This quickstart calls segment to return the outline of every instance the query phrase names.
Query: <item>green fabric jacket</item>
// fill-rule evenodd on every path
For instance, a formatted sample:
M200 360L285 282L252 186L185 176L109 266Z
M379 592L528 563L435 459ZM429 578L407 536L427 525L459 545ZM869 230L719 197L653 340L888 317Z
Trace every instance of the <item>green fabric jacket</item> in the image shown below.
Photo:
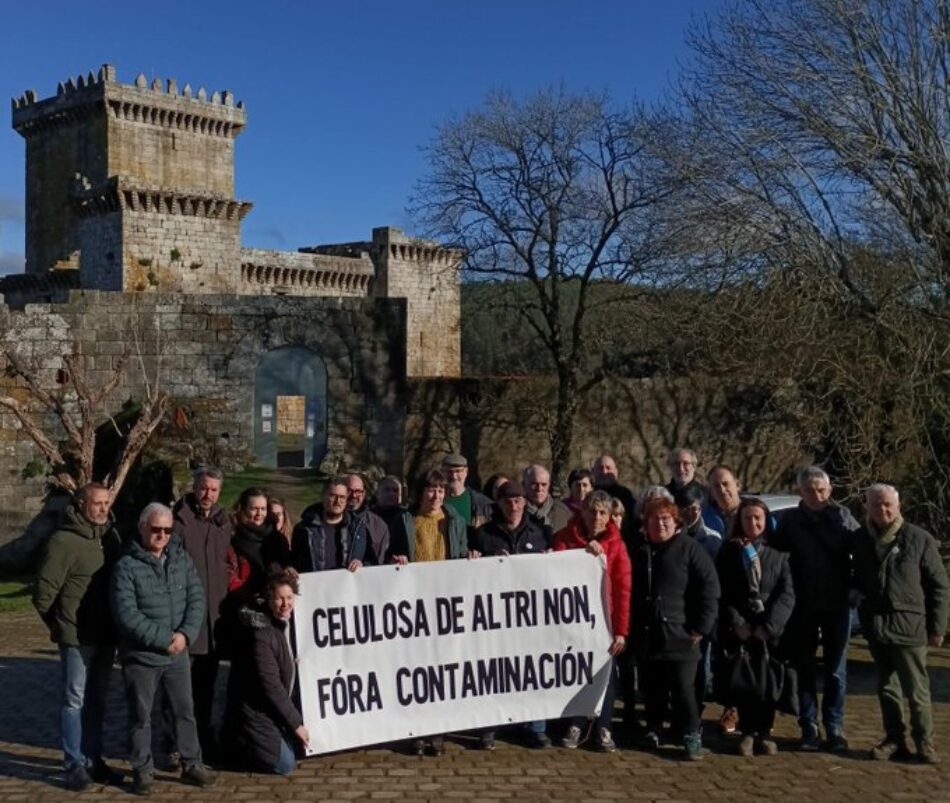
M73 505L65 510L59 527L48 540L38 574L32 602L50 631L51 640L62 645L77 646L115 643L115 635L108 604L109 575L121 549L121 539L111 521L104 525L94 525L88 522Z
M409 511L405 511L394 523L387 560L396 555L407 555L409 562L414 562L414 514ZM449 507L442 507L448 519L446 546L446 558L451 559L459 559L467 557L468 551L468 528L462 517Z
M946 634L950 601L950 581L940 557L936 540L924 529L904 522L882 561L877 558L874 538L864 526L854 533L852 545L854 584L863 595L859 610L863 633L870 640L901 646L925 646L929 635L942 635Z
M151 666L166 666L173 658L166 652L176 632L182 633L190 646L198 636L205 616L206 594L194 563L177 535L169 542L163 562L148 552L136 541L130 542L113 570L110 592L111 609L119 635L119 656L121 664L136 663Z

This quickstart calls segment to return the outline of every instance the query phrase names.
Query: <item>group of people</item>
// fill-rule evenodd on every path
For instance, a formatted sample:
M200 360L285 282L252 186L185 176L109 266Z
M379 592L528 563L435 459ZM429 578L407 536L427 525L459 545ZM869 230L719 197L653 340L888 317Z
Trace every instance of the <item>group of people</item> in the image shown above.
M602 710L593 723L583 718L561 723L559 744L572 750L588 739L595 750L614 751L615 697L623 697L623 735L652 750L671 735L691 761L702 757L701 712L711 698L723 705L720 727L735 734L740 755L775 754L771 732L776 709L798 710L802 750L845 751L844 716L851 609L856 606L878 673L884 736L871 753L879 760L909 754L902 698L910 703L910 732L921 760L936 763L926 658L928 646L940 646L947 626L950 585L933 536L902 519L898 490L880 483L867 489L863 525L831 498L831 480L820 467L807 467L796 477L801 504L776 516L757 496L743 495L735 473L723 464L712 467L705 486L696 478L697 455L679 447L670 454L671 481L636 495L619 481L615 460L606 455L570 474L566 496L554 498L549 470L534 464L515 475L494 475L481 491L468 486L468 460L454 453L418 479L405 506L402 482L391 475L379 480L371 500L366 478L356 473L327 481L321 501L305 509L294 527L286 505L260 488L246 488L229 514L218 503L224 476L212 467L197 470L191 491L171 507L155 502L142 509L135 535L122 539L112 524L110 491L94 482L80 489L49 542L38 574L34 603L60 650L63 685L60 723L68 789L121 781L122 775L103 762L102 737L106 692L116 654L122 669L128 707L132 791L146 795L153 789L152 710L158 696L163 762L189 784L212 785L216 774L206 766L226 759L265 771L289 774L310 739L295 699L296 669L290 624L301 573L383 565L582 549L605 558L609 592L611 668ZM231 662L222 728L215 729L213 705L220 660ZM525 723L527 744L542 749L552 745L547 722ZM442 754L445 738L437 735L409 745L415 753ZM822 649L824 743L820 738L817 693L819 643ZM481 749L494 749L495 731L474 734Z

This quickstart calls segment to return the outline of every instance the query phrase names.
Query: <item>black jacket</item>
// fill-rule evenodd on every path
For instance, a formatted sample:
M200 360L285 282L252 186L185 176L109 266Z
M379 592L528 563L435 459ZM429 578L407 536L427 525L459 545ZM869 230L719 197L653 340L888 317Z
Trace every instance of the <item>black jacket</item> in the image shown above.
M526 512L519 526L512 533L506 528L500 515L496 514L491 520L476 531L473 540L473 548L485 556L498 555L506 551L509 555L522 554L540 554L551 548L550 530Z
M863 634L870 640L902 646L922 646L926 644L928 635L945 634L947 627L950 584L934 538L922 528L904 522L883 561L878 560L873 536L863 527L853 534L852 544L855 586L864 596L859 608Z
M806 616L810 614L848 611L851 567L850 551L852 534L859 526L848 510L837 503L831 503L818 511L811 511L802 503L796 508L785 512L779 521L778 528L769 542L770 546L788 553L794 586L797 612Z
M739 641L733 632L735 627L745 623L752 629L762 625L770 635L769 641L775 645L782 634L795 606L795 596L788 556L768 546L762 546L759 555L762 573L758 597L764 605L763 612L756 612L753 607L746 570L743 563L743 545L738 539L730 539L720 549L717 559L717 567L722 593L720 604L719 639L723 648L731 651L738 647Z
M680 530L667 542L655 545L642 538L634 550L632 564L631 640L640 659L680 660L699 656L699 646L693 644L689 634L693 632L709 637L715 626L719 585L713 562L700 544Z
M371 546L369 533L363 521L356 517L348 510L344 512L342 536L342 554L338 554L337 565L326 565L326 556L320 549L316 555L311 546L311 534L323 526L323 504L315 504L306 509L292 534L290 553L290 565L300 573L346 568L351 561L358 560L366 564L373 565L377 562Z
M240 645L232 659L223 732L240 759L267 770L273 770L279 757L280 740L283 736L291 746L296 746L297 738L292 734L302 723L302 718L291 697L294 680L294 659L286 639L285 630L289 624L272 618L269 614L245 608L240 611L241 626Z

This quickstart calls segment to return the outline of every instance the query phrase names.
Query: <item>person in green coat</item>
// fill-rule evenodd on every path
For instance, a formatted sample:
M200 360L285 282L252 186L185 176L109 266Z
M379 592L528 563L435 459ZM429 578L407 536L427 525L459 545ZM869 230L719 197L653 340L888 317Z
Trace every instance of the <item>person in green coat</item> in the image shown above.
M854 536L852 547L853 575L860 619L878 675L878 693L885 733L884 739L870 752L874 760L907 756L906 731L901 698L907 696L910 710L911 730L921 761L937 764L929 680L926 665L928 647L941 647L947 629L950 600L950 583L933 535L903 520L898 490L880 482L866 491L867 522Z
M66 787L74 791L83 791L93 782L118 783L124 776L105 765L102 756L102 740L105 705L115 654L115 638L108 606L108 577L122 542L114 527L110 510L112 501L111 492L100 484L89 483L78 490L73 504L66 509L58 528L48 540L37 577L33 603L59 650L62 668L63 692L60 714L60 727L66 773Z
M154 768L151 746L151 715L156 689L162 685L175 722L176 742L181 755L183 781L198 786L209 786L215 783L216 776L203 765L194 712L188 647L198 636L204 621L206 600L204 588L194 563L177 536L173 538L174 523L172 511L161 503L150 503L141 513L138 524L139 540L130 542L113 570L110 588L111 609L119 636L119 654L127 696L130 737L130 761L133 771L133 792L145 795L151 792Z

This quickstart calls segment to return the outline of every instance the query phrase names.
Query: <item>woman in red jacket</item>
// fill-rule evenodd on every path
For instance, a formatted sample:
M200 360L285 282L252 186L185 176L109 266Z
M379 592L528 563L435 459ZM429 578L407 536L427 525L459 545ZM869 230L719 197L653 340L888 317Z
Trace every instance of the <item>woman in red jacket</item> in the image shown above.
M613 638L608 652L614 657L624 650L629 627L629 612L631 592L631 568L627 551L618 528L611 519L611 497L605 491L594 491L585 497L583 510L564 528L555 534L553 546L554 551L570 549L585 549L593 555L604 555L606 559L609 604ZM601 713L596 720L596 736L595 747L600 751L611 752L617 749L610 732L615 696L615 671L613 659L611 659L609 679ZM581 741L582 729L586 723L584 718L575 718L561 742L562 746L569 749L577 748Z

